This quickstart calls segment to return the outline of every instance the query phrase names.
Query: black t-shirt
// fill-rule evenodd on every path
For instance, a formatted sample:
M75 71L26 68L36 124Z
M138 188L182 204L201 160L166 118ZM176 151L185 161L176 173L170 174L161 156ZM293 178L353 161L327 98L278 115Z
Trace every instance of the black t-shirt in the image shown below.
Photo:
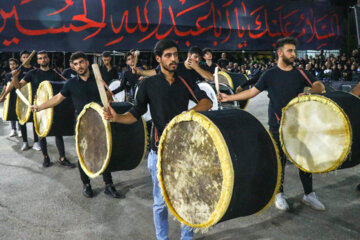
M112 92L115 93L116 93L121 91L125 89L126 86L128 86L128 89L131 88L134 90L135 90L135 88L139 82L139 76L135 74L133 74L131 68L130 70L126 70L123 74L123 75L121 83L120 88L115 91Z
M68 80L77 76L77 75L76 71L72 70L74 69L68 68L64 70L61 75L63 76Z
M94 75L91 74L87 81L83 81L78 75L75 77L67 81L60 92L64 97L71 97L74 105L75 111L75 115L77 116L82 110L85 105L91 102L94 102L101 103L101 100Z
M147 110L147 105L150 104L150 111L153 122L159 133L159 137L167 124L172 118L181 113L188 110L188 103L190 99L196 101L182 81L175 74L175 80L170 86L162 72L161 72L154 76L144 79L139 86L135 104L130 111L138 120ZM185 80L191 88L199 101L205 98L209 99L205 92L201 90L194 81L189 81L185 79ZM156 151L154 137L151 138L151 148Z
M118 73L117 72L115 68L112 68L109 72L105 66L101 66L100 70L103 80L107 83L105 84L110 84L111 81L115 79L119 79Z
M26 74L32 70L37 69L33 67L27 68L23 66L21 66L21 71L19 76L18 79L22 79Z
M216 64L212 63L211 66L207 66L209 65L205 62L201 62L200 65L201 68L213 74L214 74L216 66L217 66Z
M205 80L201 77L202 76L195 71L196 70L191 69L187 69L184 64L185 64L184 62L180 62L178 65L176 72L179 76L183 77L185 80L189 82L190 81L194 83L195 83L199 80Z
M298 69L294 68L290 71L284 71L276 66L264 72L260 77L259 81L254 86L260 91L267 90L270 101L268 108L269 127L279 127L280 122L277 118L281 119L281 113L282 108L286 106L292 99L298 96L298 94L303 92L305 86L311 87L310 83L302 76ZM305 70L304 71L312 83L316 81L313 76Z
M39 68L40 69L34 69L30 71L25 75L24 80L27 82L31 82L33 95L34 97L36 94L36 92L41 82L46 81L63 81L63 80L54 70L50 69L48 71L44 71Z
M226 69L228 64L229 64L229 61L227 59L223 59L221 58L217 61L217 65L218 64L220 68L222 68Z

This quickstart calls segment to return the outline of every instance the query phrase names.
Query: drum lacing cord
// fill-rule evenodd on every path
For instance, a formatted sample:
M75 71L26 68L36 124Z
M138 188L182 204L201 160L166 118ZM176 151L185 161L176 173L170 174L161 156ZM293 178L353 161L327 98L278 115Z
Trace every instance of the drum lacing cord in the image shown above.
M199 102L193 91L186 81L180 76L178 76L180 80L181 80L188 90L192 96L196 101L198 104ZM154 131L155 145L157 147L158 147L159 141L159 136L157 128L155 127ZM165 128L167 126L166 124Z

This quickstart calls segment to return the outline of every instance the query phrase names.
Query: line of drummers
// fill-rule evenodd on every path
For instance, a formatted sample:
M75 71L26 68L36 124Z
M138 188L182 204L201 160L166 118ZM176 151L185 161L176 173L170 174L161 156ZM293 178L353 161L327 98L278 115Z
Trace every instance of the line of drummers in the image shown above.
M10 72L6 74L0 98L0 102L4 102L3 113L3 121L11 121L11 128L10 137L22 137L23 143L20 150L25 151L31 148L28 141L27 132L27 123L33 123L33 137L34 141L32 149L43 152L43 167L48 167L52 165L47 150L46 136L55 136L56 144L59 154L59 162L61 166L74 168L75 164L71 163L65 156L65 148L62 136L74 136L75 130L76 118L81 111L77 112L70 97L54 108L37 113L32 113L31 107L18 96L14 89L19 88L21 95L25 97L31 105L40 105L61 91L66 81L79 75L71 60L70 67L60 73L50 67L50 60L46 51L41 51L36 54L36 60L39 68L33 67L30 63L32 57L30 52L23 50L20 54L20 62L14 58L9 59ZM102 65L100 69L103 83L105 87L107 96L110 102L126 102L133 104L135 100L138 86L144 78L155 75L160 71L160 67L152 70L143 70L137 62L139 51L131 51L125 55L127 68L119 81L116 69L111 64L112 56L108 51L102 53ZM231 108L246 108L248 101L236 101L222 104L217 102L213 74L217 65L212 62L212 51L206 48L204 53L199 47L191 47L188 52L187 58L178 69L185 78L196 81L200 89L204 90L213 102L212 110ZM246 89L249 85L247 78L244 74L221 72L219 74L220 89L223 93L233 94L239 86ZM117 193L111 179L111 174L105 172L108 177L103 179L110 187L106 192L115 197L123 197L121 193ZM147 128L148 133L151 128L151 116L149 110L143 115ZM91 188L84 187L83 193L86 197L93 196ZM80 170L83 183L89 182L85 174ZM194 101L189 101L189 109L196 105ZM204 66L199 64L203 56L206 61Z
M153 49L160 67L152 70L143 70L137 66L138 52L126 54L128 69L121 80L112 80L109 53L103 53L103 65L100 69L102 78L100 88L105 88L108 100L112 101L108 111L102 107L99 92L99 82L89 71L86 54L79 52L74 53L70 60L74 67L70 80L49 68L49 59L46 52L40 51L36 55L40 68L32 70L25 74L29 57L24 57L24 64L19 68L15 60L9 82L0 99L4 101L3 116L4 121L17 121L22 125L32 121L44 156L43 167L52 165L46 148L46 136L55 136L61 164L68 167L75 166L66 159L62 137L75 135L78 164L85 197L94 197L89 179L102 175L105 185L104 193L115 198L124 198L123 194L115 189L110 172L133 169L141 163L147 151L148 123L160 117L148 109L137 122L134 116L133 104L138 107L137 99L150 104L157 101L156 94L163 95L162 89L157 93L150 93L141 85L154 80L158 76L173 76L174 72L185 79L183 83L188 91L188 109L196 108L204 97L212 101L209 111L197 113L188 110L176 116L161 129L152 126L150 131L152 143L149 159L155 157L154 201L159 192L175 217L185 226L196 228L205 228L227 219L254 214L266 208L274 202L277 209L289 210L283 187L285 163L288 159L298 167L305 193L302 202L317 210L325 210L324 204L319 201L312 188L312 173L322 173L355 166L360 162L360 115L358 110L360 106L360 84L350 93L326 90L323 84L307 72L292 66L296 56L296 42L292 37L277 40L276 49L278 58L277 66L264 72L252 88L247 77L241 74L221 72L214 74L216 65L211 63L208 70L199 66L200 58L212 52L203 52L197 47L190 48L185 61L179 63L176 43L166 39L158 42ZM269 132L252 114L239 109L245 109L249 99L258 95L262 91L267 91L270 99L269 110ZM155 221L156 233L159 239L162 224ZM193 230L181 229L183 234ZM137 97L137 88L141 93L141 97ZM201 175L193 177L192 171ZM157 113L167 115L160 109ZM154 220L157 212L154 205ZM166 92L168 100L173 98ZM180 167L172 164L176 164L180 160ZM202 97L198 103L197 97ZM19 89L14 93L13 88Z

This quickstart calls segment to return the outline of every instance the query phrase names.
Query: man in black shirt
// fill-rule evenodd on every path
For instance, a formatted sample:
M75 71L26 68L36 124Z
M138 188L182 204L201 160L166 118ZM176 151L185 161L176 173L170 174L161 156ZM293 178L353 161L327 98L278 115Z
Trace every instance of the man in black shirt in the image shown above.
M195 83L196 81L205 79L207 81L211 81L215 80L213 74L205 70L199 66L200 60L202 56L202 51L199 47L195 46L194 46L189 49L189 50L187 54L187 58L184 62L180 62L177 67L176 72L179 76L181 76L188 81L192 81ZM148 70L141 70L137 68L133 68L133 73L144 76L153 76L160 72L160 64L156 69Z
M203 59L206 61L202 63L201 62L200 67L209 72L213 74L214 74L216 66L218 66L212 61L213 57L213 54L211 49L210 48L206 48L202 50L203 55Z
M39 111L56 106L62 102L65 98L70 97L72 98L75 109L75 118L77 119L78 114L82 111L85 105L91 102L101 102L100 96L94 76L90 73L89 66L89 62L86 55L81 52L76 52L71 55L70 60L73 62L76 73L77 71L77 76L67 81L62 90L56 95L50 99L46 102L39 106L31 106L35 111ZM124 198L123 195L118 193L115 188L113 184L112 179L111 172L105 170L103 174L103 179L106 185L104 193L111 196L115 198ZM82 181L84 185L83 190L83 195L89 198L93 197L93 192L91 187L89 178L82 169L79 162L78 167L80 172L80 176Z
M71 67L64 69L64 71L60 74L68 80L72 78L76 77L77 74L75 70L74 69L73 63L70 60L69 62L69 66Z
M109 51L104 51L102 54L102 59L103 65L100 67L100 71L103 79L108 86L112 80L120 78L119 77L116 68L113 68L112 64L111 66L111 55Z
M41 68L32 70L26 74L24 78L19 82L18 79L20 71L13 71L13 80L12 82L15 87L19 89L29 82L31 82L33 95L35 97L36 92L41 82L46 80L53 81L63 81L61 77L51 69L50 70L49 64L50 60L46 51L39 51L37 54L37 62ZM56 144L60 156L59 160L61 165L72 168L76 167L65 158L65 150L63 138L62 136L55 136ZM44 158L43 163L43 167L50 167L50 159L48 155L47 148L47 142L45 136L44 138L40 138L40 142L41 150L43 154Z
M218 66L222 69L220 70L223 71L227 72L227 67L229 63L229 61L226 57L226 53L224 51L221 55L221 57L217 62Z
M178 66L178 47L175 42L167 39L162 39L155 46L154 51L157 61L160 65L161 70L157 75L143 80L139 88L136 99L136 103L130 111L124 114L116 114L114 110L109 106L109 111L104 111L104 117L106 119L125 124L131 124L137 121L147 110L147 105L150 104L150 110L156 134L160 137L166 125L172 118L188 109L188 103L190 99L196 101L180 78L176 70ZM154 204L153 207L154 221L157 239L168 239L168 214L165 202L161 193L157 176L157 151L155 134L152 134L151 145L151 150L148 157L148 166L152 175ZM195 111L206 111L211 108L212 104L205 92L201 91L195 82L191 80L183 78L191 88L199 102L194 108ZM193 233L191 229L184 225L181 231L181 239L192 239Z
M280 192L276 196L275 206L281 210L288 210L289 208L286 198L283 192L284 171L286 162L287 159L282 150L279 139L279 132L281 112L282 108L286 106L293 98L305 93L303 93L304 87L311 86L310 93L320 93L326 89L320 81L316 81L309 73L305 73L312 83L310 83L306 80L297 69L292 66L293 63L296 57L295 48L296 50L296 40L293 38L282 38L277 41L276 46L278 57L279 57L277 66L270 69L264 72L254 87L248 90L232 95L221 94L221 102L240 100L245 100L256 96L262 91L267 90L270 101L268 109L268 114L270 131L276 142L281 155L282 169L282 183L280 188ZM317 199L315 194L312 189L312 175L304 172L299 169L299 173L305 194L303 198L303 202L308 205L317 210L325 210L325 206Z

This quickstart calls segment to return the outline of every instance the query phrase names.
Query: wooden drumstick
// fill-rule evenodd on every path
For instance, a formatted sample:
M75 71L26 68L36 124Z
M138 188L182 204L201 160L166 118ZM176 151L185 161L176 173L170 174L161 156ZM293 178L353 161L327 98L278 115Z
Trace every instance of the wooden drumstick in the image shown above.
M214 79L216 91L218 96L220 95L219 85L218 76L218 67L216 67L215 70L214 75Z
M134 67L137 67L138 59L139 54L140 56L140 51L138 50L137 49L134 53Z
M18 70L23 66L28 64L36 53L36 52L34 49L29 56L17 69Z
M103 81L102 78L100 70L98 64L92 64L92 68L96 81L96 82L99 92L101 100L102 103L106 111L108 111L108 99L105 91L104 86L102 82Z
M26 100L26 98L21 92L19 89L15 89L17 90L15 91L19 98L29 107L31 107L31 105L28 100L27 98Z

